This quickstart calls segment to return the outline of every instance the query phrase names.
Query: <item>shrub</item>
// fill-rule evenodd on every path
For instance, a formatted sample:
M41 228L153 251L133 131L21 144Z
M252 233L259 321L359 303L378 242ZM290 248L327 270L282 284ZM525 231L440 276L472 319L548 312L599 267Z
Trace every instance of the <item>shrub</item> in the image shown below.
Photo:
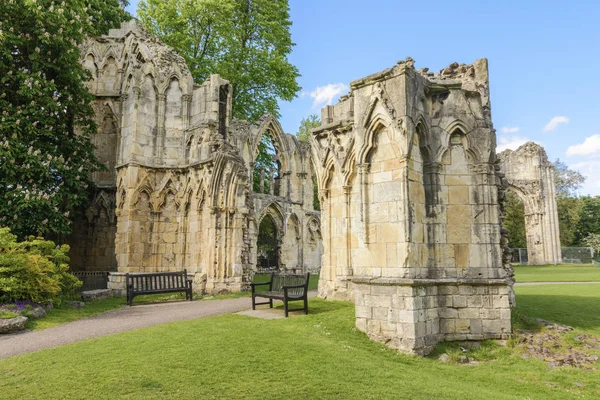
M0 311L0 319L11 319L16 317L20 315L20 314L14 312L8 311Z
M17 242L15 235L11 234L8 228L0 228L0 303L28 300L45 304L59 301L64 296L72 293L82 284L77 278L68 273L69 245L56 246L53 242L39 238L31 237L23 242Z

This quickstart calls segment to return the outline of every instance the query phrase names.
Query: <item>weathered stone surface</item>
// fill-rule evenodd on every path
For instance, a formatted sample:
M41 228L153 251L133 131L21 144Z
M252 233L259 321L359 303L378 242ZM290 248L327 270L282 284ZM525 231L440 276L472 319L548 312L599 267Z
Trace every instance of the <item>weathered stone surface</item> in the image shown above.
M12 333L23 330L28 319L27 317L22 316L18 316L10 319L0 319L0 334Z
M79 309L85 307L85 302L81 301L68 301L64 303L69 307L73 308L74 309Z
M514 151L506 150L499 154L501 170L505 177L507 188L518 196L522 201L524 205L528 260L528 265L556 264L561 262L561 250L554 173L554 169L542 147L534 142L527 142Z
M111 289L96 289L98 290L94 290L81 292L81 297L84 302L100 300L109 298L110 297L112 293Z
M313 171L309 145L284 132L276 119L268 114L253 123L232 119L232 84L213 74L203 82L195 83L183 59L158 39L149 35L137 22L131 21L99 38L87 40L81 47L81 63L93 75L88 85L95 97L94 107L98 131L94 138L97 158L109 168L92 176L99 189L84 219L76 222L71 240L71 261L75 268L87 270L106 270L122 272L149 272L187 269L194 281L194 290L218 293L225 290L239 290L249 282L257 264L257 240L260 222L267 216L273 219L277 229L279 268L296 272L319 272L322 254L320 213L313 208ZM254 192L253 169L261 138L267 133L273 141L280 169L275 176L262 176L259 192ZM124 287L123 276L109 281L110 289L122 292Z
M478 60L472 65L453 64L438 74L415 71L413 59L408 58L389 69L351 83L351 91L336 104L322 109L322 126L312 131L311 143L319 184L322 208L324 255L319 291L322 297L354 299L356 303L356 327L375 339L408 353L426 354L440 341L459 340L505 339L510 335L510 293L512 270L502 262L507 243L502 242L500 202L505 189L497 167L495 137L491 121L487 60Z
M39 306L33 308L27 312L27 317L33 318L37 319L42 318L46 315L46 311L43 307Z

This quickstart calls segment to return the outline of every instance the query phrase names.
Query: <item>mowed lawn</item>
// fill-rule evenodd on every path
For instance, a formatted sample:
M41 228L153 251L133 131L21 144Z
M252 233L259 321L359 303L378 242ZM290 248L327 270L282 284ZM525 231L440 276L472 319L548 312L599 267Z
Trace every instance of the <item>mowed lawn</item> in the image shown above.
M514 266L516 283L535 282L590 282L595 281L600 282L600 265L582 264L562 264L558 265L528 266Z
M157 398L196 399L534 399L600 398L600 372L564 367L551 369L542 361L522 358L517 347L503 347L488 343L483 355L490 360L477 365L444 364L434 357L424 358L401 355L373 341L354 329L354 309L351 303L310 299L310 315L279 320L264 320L238 315L230 315L166 324L104 337L0 361L0 399L84 399L96 398L153 399ZM600 287L592 285L517 287L517 300L522 313L566 323L595 334L600 334L598 319L589 319L600 314Z

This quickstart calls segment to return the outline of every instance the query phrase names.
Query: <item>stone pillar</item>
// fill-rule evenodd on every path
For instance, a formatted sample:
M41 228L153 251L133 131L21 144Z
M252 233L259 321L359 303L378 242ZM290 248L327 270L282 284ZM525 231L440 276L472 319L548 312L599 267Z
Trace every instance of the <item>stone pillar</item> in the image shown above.
M157 97L158 108L157 119L157 133L155 137L154 144L154 152L155 160L160 164L162 164L164 160L165 146L165 138L166 134L165 125L166 95L164 94L158 94Z
M264 183L265 179L265 169L261 167L260 169L260 173L259 192L261 193L265 193L265 187Z
M270 185L269 189L269 193L270 195L274 195L274 188L275 184L274 173L273 171L270 171L269 176Z
M192 95L183 95L182 98L182 118L183 128L184 130L188 128L190 124L190 112L192 99Z

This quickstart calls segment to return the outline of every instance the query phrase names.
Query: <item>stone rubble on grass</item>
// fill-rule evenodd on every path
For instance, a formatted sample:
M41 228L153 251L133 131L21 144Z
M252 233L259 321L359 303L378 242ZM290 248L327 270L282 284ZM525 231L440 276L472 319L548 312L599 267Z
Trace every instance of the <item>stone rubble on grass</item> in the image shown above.
M11 333L23 330L28 319L27 317L22 316L18 316L13 318L7 319L0 319L0 334Z
M449 355L445 353L441 355L440 355L438 359L440 361L444 363L447 363L451 361L451 359Z
M46 310L44 307L40 306L36 306L31 309L32 310L27 311L27 316L31 318L37 319L42 318L46 315Z
M108 299L111 295L112 292L111 289L96 289L98 290L83 291L81 294L82 299L84 302L100 300L104 299Z
M85 307L85 302L81 301L67 301L65 304L70 307L74 309L79 309Z
M562 342L561 334L573 331L572 327L554 323L540 319L535 319L539 324L545 326L547 330L535 333L520 331L519 342L527 352L521 356L523 359L534 358L547 362L550 368L569 366L586 369L595 369L595 364L600 360L598 356L588 354L572 346L565 346ZM600 343L597 338L586 334L575 336L574 340L581 343L583 348L596 350L600 349Z

